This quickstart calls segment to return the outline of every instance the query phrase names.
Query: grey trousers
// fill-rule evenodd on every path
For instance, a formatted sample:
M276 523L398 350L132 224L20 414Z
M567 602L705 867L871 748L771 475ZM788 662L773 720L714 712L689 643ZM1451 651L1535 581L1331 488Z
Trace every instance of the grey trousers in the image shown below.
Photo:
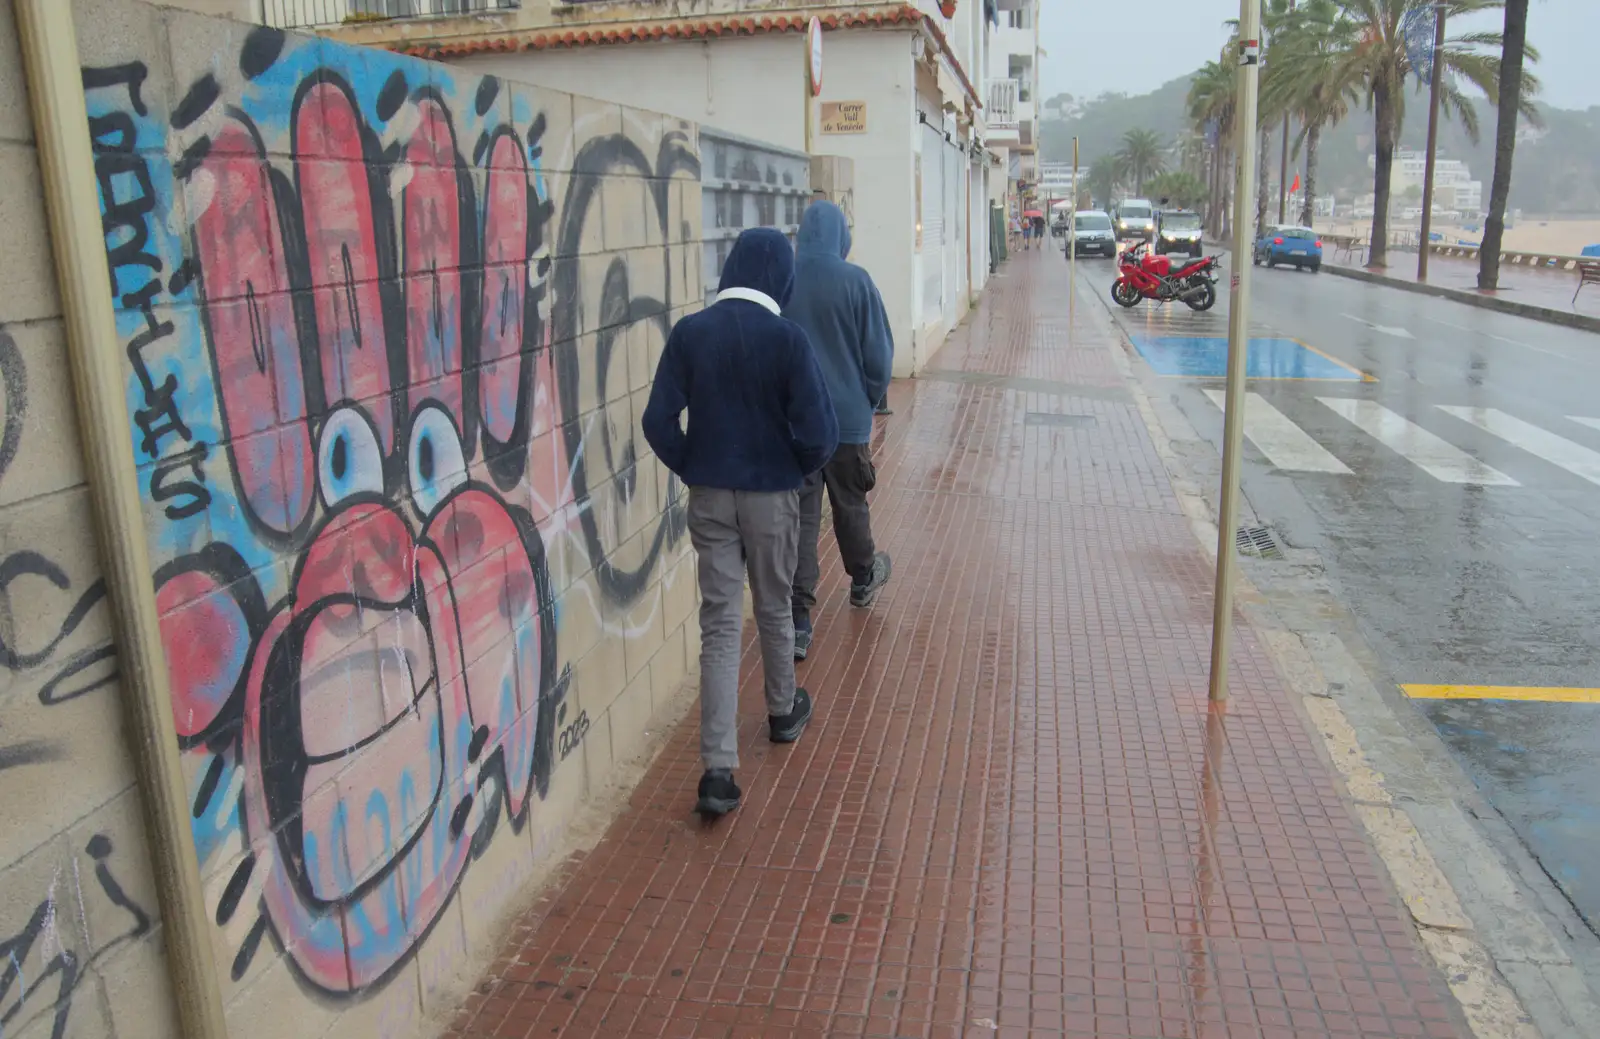
M763 660L765 698L768 715L785 716L792 710L795 690L794 631L789 599L797 558L799 534L798 491L760 493L691 486L688 501L688 530L698 558L701 638L701 749L704 768L737 768L737 701L742 632L744 575L748 573Z

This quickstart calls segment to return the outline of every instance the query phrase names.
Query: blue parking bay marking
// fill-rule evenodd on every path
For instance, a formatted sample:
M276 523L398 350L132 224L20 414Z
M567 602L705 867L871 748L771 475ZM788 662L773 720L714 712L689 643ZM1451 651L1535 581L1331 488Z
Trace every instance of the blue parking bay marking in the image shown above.
M1253 338L1249 342L1246 376L1251 379L1369 381L1362 372L1293 339L1269 337ZM1137 351L1158 375L1197 378L1223 378L1226 374L1228 345L1226 337L1135 335L1133 339Z

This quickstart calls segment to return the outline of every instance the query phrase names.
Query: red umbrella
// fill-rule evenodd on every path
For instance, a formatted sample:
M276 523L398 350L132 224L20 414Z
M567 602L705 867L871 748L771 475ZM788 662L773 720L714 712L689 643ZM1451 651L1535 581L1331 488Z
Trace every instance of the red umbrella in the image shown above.
M1034 209L1023 212L1023 216L1029 218L1043 218L1044 215L1041 210Z

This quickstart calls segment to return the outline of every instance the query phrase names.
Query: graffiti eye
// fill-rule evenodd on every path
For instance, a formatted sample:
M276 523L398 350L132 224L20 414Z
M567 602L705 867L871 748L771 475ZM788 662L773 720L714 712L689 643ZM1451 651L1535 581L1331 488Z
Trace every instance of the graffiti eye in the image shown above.
M464 455L459 435L453 422L443 410L430 406L419 411L413 421L409 454L409 479L414 502L423 515L430 515L446 497L465 483L467 478Z
M358 410L346 407L337 409L329 415L321 430L318 451L318 476L323 499L329 508L358 493L380 494L383 489L383 461L376 434L368 419Z

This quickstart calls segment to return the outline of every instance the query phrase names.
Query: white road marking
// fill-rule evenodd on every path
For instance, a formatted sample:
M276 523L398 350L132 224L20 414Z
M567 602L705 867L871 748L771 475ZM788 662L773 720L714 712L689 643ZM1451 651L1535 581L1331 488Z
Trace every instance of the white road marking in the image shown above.
M1569 420L1589 427L1595 429L1600 429L1600 418L1596 418L1575 416L1566 416Z
M1244 417L1244 433L1277 469L1285 470L1349 474L1351 470L1256 392L1246 392ZM1219 409L1225 409L1225 392L1208 388L1205 393Z
M1444 482L1484 486L1519 486L1517 481L1496 470L1386 407L1371 400L1337 397L1319 397L1324 405L1434 477Z
M1569 354L1523 341L1506 337L1455 323L1424 315L1424 320L1460 331L1521 347L1551 356L1559 357L1569 360L1579 360Z
M1498 410L1487 408L1438 405L1439 409L1476 426L1528 452L1595 484L1600 485L1600 453Z
M1368 326L1371 330L1401 338L1415 339L1414 335L1408 330L1402 327L1386 326L1377 324L1366 319L1343 312L1342 316Z

